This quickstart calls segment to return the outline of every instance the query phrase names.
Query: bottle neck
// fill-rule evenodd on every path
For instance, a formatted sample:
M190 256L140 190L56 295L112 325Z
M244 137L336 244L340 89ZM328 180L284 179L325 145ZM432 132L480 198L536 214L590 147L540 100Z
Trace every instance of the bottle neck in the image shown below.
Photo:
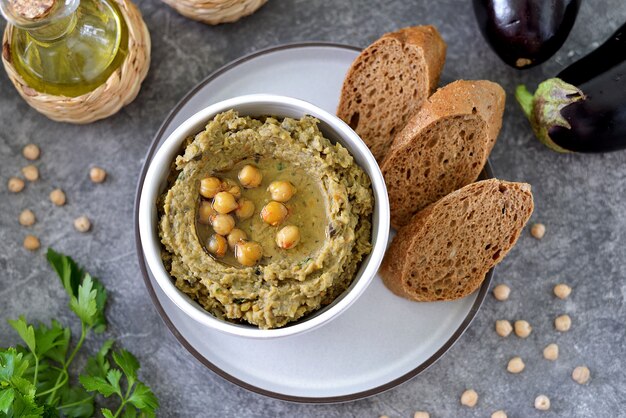
M75 11L68 15L60 18L52 19L48 24L35 28L22 28L30 34L33 39L40 42L53 42L65 36L73 31L76 26L77 17Z
M62 0L54 1L50 12L43 16L39 17L26 16L17 12L21 9L16 9L16 3L23 4L33 0L0 0L0 10L8 22L10 24L29 33L34 40L42 42L51 42L59 39L71 32L76 26L77 17L75 13L81 0Z

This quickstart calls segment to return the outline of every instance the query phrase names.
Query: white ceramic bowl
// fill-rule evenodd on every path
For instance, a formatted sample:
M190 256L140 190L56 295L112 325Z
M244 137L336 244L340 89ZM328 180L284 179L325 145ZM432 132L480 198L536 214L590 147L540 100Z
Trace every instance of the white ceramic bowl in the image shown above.
M208 327L236 336L258 338L274 338L298 334L315 328L331 320L347 309L363 292L372 281L382 261L388 240L390 221L390 213L388 197L382 174L371 152L355 132L339 118L305 101L276 95L256 94L237 97L214 104L197 113L182 124L163 142L150 163L141 192L139 207L139 227L141 243L148 266L162 290L180 309L192 319ZM172 279L164 267L160 256L161 246L157 228L158 224L156 202L159 195L164 191L171 163L179 151L185 138L200 132L215 115L234 108L243 116L271 115L281 117L300 118L306 114L320 119L320 129L329 140L339 142L350 151L356 162L370 176L375 201L372 223L372 251L363 262L351 286L331 304L304 318L279 329L261 330L254 326L234 324L217 318L205 310L175 286Z

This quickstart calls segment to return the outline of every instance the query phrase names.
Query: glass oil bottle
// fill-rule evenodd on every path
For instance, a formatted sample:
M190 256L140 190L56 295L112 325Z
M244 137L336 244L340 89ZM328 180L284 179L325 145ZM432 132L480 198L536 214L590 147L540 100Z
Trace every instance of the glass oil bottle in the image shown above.
M114 0L0 0L0 10L9 23L14 26L10 41L12 62L17 72L31 88L41 93L59 96L75 97L88 93L104 83L113 72L123 63L128 51L128 31L123 17Z

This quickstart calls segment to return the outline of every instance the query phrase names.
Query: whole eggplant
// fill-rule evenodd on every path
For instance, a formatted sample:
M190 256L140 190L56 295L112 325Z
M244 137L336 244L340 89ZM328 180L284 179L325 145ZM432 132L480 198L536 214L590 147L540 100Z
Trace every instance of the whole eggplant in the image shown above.
M481 32L491 47L502 60L509 65L519 69L529 68L547 60L562 46L575 22L581 2L581 0L473 0L474 10Z
M548 79L539 85L533 96L525 86L517 86L516 97L526 114L537 137L547 146L557 151L564 152L572 151L589 153L604 152L626 149L626 24L624 24L603 44L591 53L566 68L554 78Z

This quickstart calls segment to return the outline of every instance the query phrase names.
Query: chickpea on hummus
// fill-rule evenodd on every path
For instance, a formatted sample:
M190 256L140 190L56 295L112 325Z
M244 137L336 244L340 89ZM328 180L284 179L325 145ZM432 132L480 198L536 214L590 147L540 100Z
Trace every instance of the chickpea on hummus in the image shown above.
M183 152L174 161L167 189L159 200L159 233L163 245L162 258L176 285L216 317L232 321L252 324L264 329L281 327L330 303L350 285L362 260L371 250L371 220L373 201L370 179L343 146L331 143L318 129L318 119L306 116L299 120L289 119L239 117L234 110L216 116L201 133L187 139Z

